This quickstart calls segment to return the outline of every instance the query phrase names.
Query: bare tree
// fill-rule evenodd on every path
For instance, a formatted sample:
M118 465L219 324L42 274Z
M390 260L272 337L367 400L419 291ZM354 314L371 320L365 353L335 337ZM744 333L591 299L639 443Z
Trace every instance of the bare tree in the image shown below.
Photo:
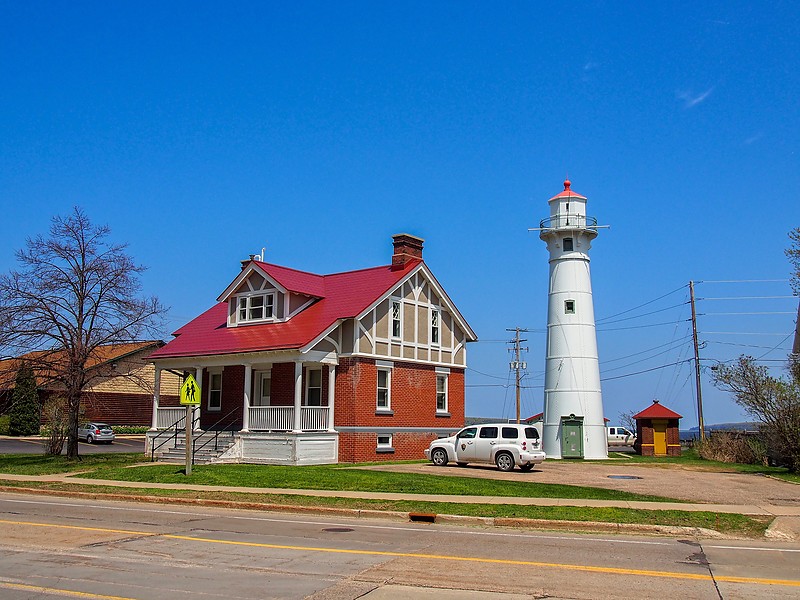
M128 245L109 243L109 226L94 226L84 211L76 207L70 215L53 217L48 237L27 238L25 249L17 251L16 257L20 267L0 277L0 350L5 354L27 354L26 359L41 379L66 400L68 418L67 437L67 457L78 458L77 433L81 395L94 378L106 375L102 369L89 369L101 347L111 344L127 343L160 334L166 310L155 297L140 297L140 277L146 268L136 264L126 251Z

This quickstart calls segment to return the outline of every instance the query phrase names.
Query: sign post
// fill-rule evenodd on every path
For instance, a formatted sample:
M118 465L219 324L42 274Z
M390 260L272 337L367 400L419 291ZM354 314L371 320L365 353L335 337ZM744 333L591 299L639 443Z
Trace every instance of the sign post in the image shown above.
M185 439L186 451L185 474L190 477L192 470L192 441L193 417L194 407L200 405L201 391L199 386L193 376L189 373L180 389L180 404L186 406L185 427Z

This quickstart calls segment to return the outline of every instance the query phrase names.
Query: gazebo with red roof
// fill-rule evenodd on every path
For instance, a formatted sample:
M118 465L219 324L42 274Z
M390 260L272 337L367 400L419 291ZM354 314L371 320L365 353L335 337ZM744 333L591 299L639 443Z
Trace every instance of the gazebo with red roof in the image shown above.
M637 424L637 437L634 448L637 453L644 456L680 456L681 450L679 432L679 420L683 416L660 404L659 400L653 400L652 405L633 416Z

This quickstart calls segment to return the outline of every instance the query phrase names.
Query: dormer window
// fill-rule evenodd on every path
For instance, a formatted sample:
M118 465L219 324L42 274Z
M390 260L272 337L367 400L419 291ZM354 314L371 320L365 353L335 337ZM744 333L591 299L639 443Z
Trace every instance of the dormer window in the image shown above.
M275 293L268 293L266 294L261 294L242 296L238 298L238 323L257 322L274 319Z

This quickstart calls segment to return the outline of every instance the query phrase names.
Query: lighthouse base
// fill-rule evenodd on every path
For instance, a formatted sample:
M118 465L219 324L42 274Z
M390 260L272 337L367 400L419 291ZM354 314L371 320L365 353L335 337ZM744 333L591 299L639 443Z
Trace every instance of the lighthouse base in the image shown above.
M608 458L607 434L604 424L595 424L585 422L584 418L573 415L563 416L557 421L543 424L543 449L549 459L581 459L600 460Z

